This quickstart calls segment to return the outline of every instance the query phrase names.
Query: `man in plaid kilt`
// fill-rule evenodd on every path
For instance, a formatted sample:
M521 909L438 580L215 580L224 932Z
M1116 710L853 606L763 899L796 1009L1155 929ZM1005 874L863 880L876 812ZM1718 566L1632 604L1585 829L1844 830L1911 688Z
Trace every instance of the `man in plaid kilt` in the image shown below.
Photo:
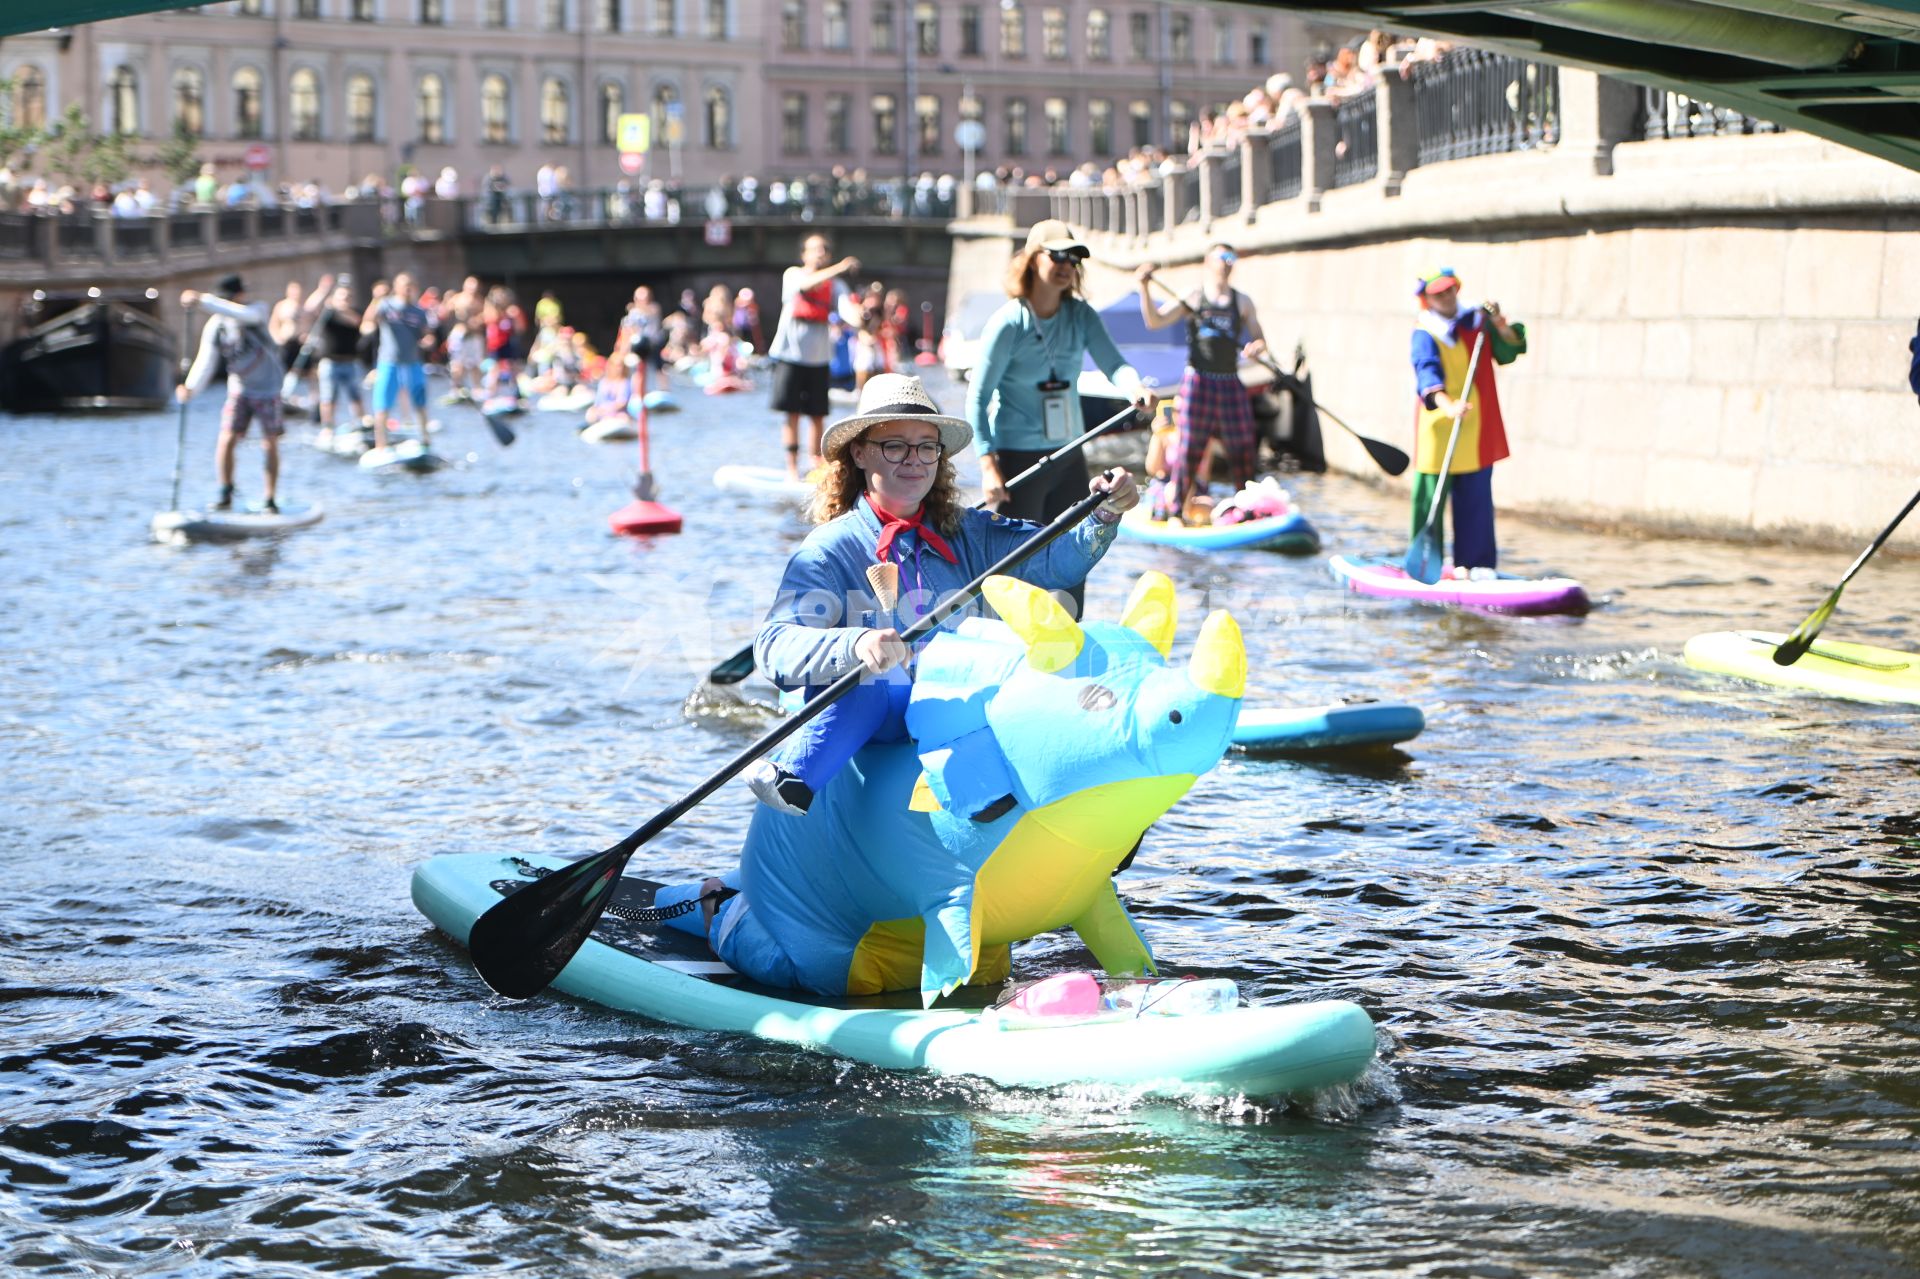
M1167 327L1186 315L1189 355L1176 403L1177 437L1168 459L1169 473L1158 518L1183 512L1190 493L1206 488L1207 451L1212 441L1218 439L1227 456L1231 482L1237 490L1254 477L1257 461L1257 435L1249 396L1237 373L1241 358L1257 358L1267 347L1251 297L1231 287L1230 278L1237 256L1230 246L1217 242L1209 247L1205 257L1206 284L1181 298L1156 306L1148 288L1157 266L1147 262L1136 271L1143 321L1151 330Z

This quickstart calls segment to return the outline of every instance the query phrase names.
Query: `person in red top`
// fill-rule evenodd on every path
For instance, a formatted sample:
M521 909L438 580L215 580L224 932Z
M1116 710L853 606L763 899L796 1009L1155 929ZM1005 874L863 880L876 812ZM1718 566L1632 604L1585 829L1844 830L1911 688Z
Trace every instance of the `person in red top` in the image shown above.
M783 438L789 476L800 478L798 423L804 415L811 423L809 467L822 467L821 451L827 410L833 340L829 320L837 310L849 324L859 324L859 311L849 303L850 291L844 277L858 270L859 260L849 256L830 264L831 247L825 236L814 232L803 240L801 264L784 271L782 286L782 314L767 353L774 365L772 408L785 415Z

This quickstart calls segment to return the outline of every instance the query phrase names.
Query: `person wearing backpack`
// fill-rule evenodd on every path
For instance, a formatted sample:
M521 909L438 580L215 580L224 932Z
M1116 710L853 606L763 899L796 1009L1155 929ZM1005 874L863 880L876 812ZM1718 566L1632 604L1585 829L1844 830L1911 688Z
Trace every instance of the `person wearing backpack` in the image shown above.
M278 444L284 431L280 393L284 370L277 350L268 333L268 308L247 300L241 276L232 273L222 278L211 295L186 289L180 296L183 309L210 311L193 364L176 394L183 404L211 380L217 360L226 362L228 390L215 457L220 496L211 509L223 511L232 509L234 459L237 443L256 421L260 426L265 465L265 496L261 509L277 514Z

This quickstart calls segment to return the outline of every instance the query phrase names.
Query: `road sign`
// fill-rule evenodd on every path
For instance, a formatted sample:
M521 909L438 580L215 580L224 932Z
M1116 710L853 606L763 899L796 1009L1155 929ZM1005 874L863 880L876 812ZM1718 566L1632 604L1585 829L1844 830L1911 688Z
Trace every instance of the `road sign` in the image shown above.
M267 144L255 142L246 148L244 154L244 163L250 170L265 170L270 166L272 159L272 149Z
M731 223L723 219L715 219L704 222L704 239L707 246L724 247L731 244Z
M651 115L644 113L621 114L617 119L616 133L618 150L624 153L644 153L650 149L651 135Z
M623 173L630 175L637 175L643 170L645 159L645 154L640 152L623 152L620 156L620 167Z
M986 133L983 123L976 120L962 120L955 126L955 142L965 152L977 151L984 145Z

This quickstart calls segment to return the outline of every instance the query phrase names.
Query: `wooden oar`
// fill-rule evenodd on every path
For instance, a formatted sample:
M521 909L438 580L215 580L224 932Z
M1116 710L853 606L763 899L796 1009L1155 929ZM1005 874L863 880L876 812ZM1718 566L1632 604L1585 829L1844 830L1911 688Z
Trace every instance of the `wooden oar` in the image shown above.
M1447 496L1451 462L1460 436L1463 421L1471 400L1477 369L1486 340L1487 321L1483 310L1478 333L1471 354L1464 388L1456 408L1435 491L1425 520L1417 533L1403 562L1403 568L1407 576L1427 584L1437 583L1444 568L1444 551L1440 563L1430 564L1427 552L1428 538Z
M530 998L548 986L583 944L614 895L613 886L633 853L870 675L863 663L846 673L796 712L674 803L610 848L531 882L493 905L475 921L468 938L469 951L483 980L497 993L516 999ZM1010 571L1085 520L1108 495L1093 491L966 586L912 624L900 637L908 645L926 635L977 597L987 579Z
M1362 434L1316 400L1310 400L1316 411L1324 415L1355 437L1377 464L1390 475L1397 476L1403 473L1411 462L1408 455L1397 448ZM1149 276L1149 282L1160 287L1169 297L1191 312L1192 307L1156 276ZM1290 376L1275 361L1263 355L1252 357L1279 377L1286 378Z
M1790 666L1807 652L1835 609L1846 585L1881 547L1920 501L1920 492L1916 492L1893 520L1858 557L1823 602L1774 651L1773 660L1777 665Z
M1095 438L1131 419L1136 410L1131 405L1039 460L1008 482L1006 486L1010 491L1033 477L1055 460L1078 450ZM744 681L754 670L753 644L749 642L709 671L708 682L717 685L728 685Z

